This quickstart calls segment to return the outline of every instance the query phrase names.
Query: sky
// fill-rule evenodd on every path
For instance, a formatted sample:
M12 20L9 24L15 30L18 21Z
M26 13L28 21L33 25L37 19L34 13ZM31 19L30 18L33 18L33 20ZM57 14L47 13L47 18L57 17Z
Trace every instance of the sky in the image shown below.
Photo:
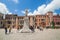
M28 9L29 12L28 15L32 15L43 14L47 13L48 11L52 11L54 15L59 14L60 14L60 0L0 0L0 13L7 14L14 14L21 15L19 16L25 15L25 9Z

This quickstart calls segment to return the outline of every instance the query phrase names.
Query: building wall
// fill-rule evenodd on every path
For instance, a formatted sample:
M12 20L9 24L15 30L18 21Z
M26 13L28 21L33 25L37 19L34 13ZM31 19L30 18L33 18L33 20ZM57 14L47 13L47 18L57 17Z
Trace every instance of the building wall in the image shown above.
M30 26L33 26L34 24L34 16L29 16L29 22Z
M50 26L49 22L50 22L49 16L47 14L46 17L46 27Z
M37 28L38 26L41 27L47 27L45 26L49 25L49 19L47 15L36 15L36 23L35 24Z
M45 14L48 15L49 19L49 26L51 27L52 26L51 23L53 20L53 12L50 11Z
M60 17L60 16L55 15L55 17L52 12L47 12L46 15L38 15L32 16L28 16L29 18L29 25L31 26L35 26L35 28L39 27L43 27L44 28L48 26L52 26L51 25L50 23L54 20L55 25L56 27L58 21L60 23ZM5 17L5 22L5 26L9 27L9 26L13 28L22 28L24 24L24 17L26 16L18 16L14 14L9 15L8 13ZM2 17L0 13L0 27L1 26L3 26L4 22L4 20L2 18L1 20ZM60 24L59 24L58 26L60 26ZM2 25L1 23L2 21Z
M18 17L16 17L16 28L18 28L18 24L19 20L18 22Z
M4 20L3 19L3 14L0 13L0 28L4 27L3 26L4 21L3 23Z
M17 24L16 26L17 22L16 23L17 19L16 20L17 16L15 15L8 15L8 13L5 17L5 23L6 27L9 27L16 28Z
M18 19L18 27L21 28L23 27L24 23L24 16L19 16Z
M60 15L55 15L54 17L53 15L53 20L55 24L55 26L60 27Z

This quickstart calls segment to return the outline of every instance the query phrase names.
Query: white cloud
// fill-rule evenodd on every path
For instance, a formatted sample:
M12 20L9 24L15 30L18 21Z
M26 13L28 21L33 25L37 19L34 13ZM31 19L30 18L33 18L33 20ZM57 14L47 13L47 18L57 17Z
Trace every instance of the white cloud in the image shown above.
M12 14L12 12L7 13L10 14Z
M33 15L31 11L30 13L29 11L28 16L32 16Z
M36 10L34 10L33 15L40 15L40 13Z
M25 10L23 10L20 12L25 14ZM27 9L29 13L31 13L30 10L32 9Z
M47 5L44 4L40 6L35 10L34 9L33 15L45 14L46 12L51 11L55 13L53 13L54 15L58 14L53 11L60 9L60 0L53 0Z
M0 3L0 12L4 14L7 14L9 12L5 4L4 3Z
M57 15L57 13L53 13L53 15Z
M16 9L15 8L14 13L18 13L18 10Z
M45 4L42 5L37 8L37 10L34 10L33 14L35 15L44 14L44 12L43 12L46 6Z
M19 10L15 9L15 13L16 12Z
M12 2L19 3L19 0L11 0L14 1Z
M39 6L37 10L40 14L45 14L43 12L46 6L44 3L43 5Z
M0 13L5 14L11 14L4 3L0 3Z
M48 4L44 10L45 14L47 11L54 11L60 8L60 0L53 0L52 2Z
M8 0L6 1L11 1L17 4L18 2L19 4L19 0Z
M25 14L25 11L22 11L20 12Z
M44 3L43 5L39 6L36 10L35 9L33 13L29 12L29 15L36 15L45 14L43 12L46 6Z

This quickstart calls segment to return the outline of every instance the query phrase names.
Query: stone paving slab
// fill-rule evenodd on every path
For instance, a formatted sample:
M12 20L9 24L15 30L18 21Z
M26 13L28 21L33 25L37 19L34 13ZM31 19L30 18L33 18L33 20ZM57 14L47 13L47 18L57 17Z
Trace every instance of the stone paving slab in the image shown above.
M13 29L11 33L6 35L4 33L4 29L0 29L0 40L60 40L60 29L45 29L42 31L38 30L40 31L36 30L35 31L37 32L31 33L21 33L19 32L15 29Z

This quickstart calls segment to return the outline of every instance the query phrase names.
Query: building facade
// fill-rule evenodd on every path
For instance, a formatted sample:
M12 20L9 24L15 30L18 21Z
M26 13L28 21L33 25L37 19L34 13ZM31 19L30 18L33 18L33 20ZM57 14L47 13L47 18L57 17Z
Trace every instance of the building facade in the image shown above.
M0 27L1 29L4 25L3 22L4 24L3 16L4 15L0 13Z
M55 15L52 14L54 13L50 11L48 12L44 15L37 15L33 16L35 15L31 16L33 15L27 17L29 17L29 26L33 26L35 28L41 27L46 28L47 27L51 27L51 22L54 21L55 25L55 26L59 26L60 28L60 14L59 16ZM6 19L0 19L0 23L1 27L3 26L15 28L22 28L24 24L24 17L26 16L19 16L15 14L7 14L6 13L5 18ZM1 18L1 14L0 17ZM2 23L1 24L1 22L2 22Z
M35 20L36 18L35 23L36 27L44 27L42 28L49 26L49 19L48 15L36 15L36 16Z
M12 15L14 14L10 15L7 14L5 17L5 26L9 27L16 28L17 24L16 20L17 22L17 15Z
M54 24L55 22L55 27L60 27L60 15L54 15L53 18Z

